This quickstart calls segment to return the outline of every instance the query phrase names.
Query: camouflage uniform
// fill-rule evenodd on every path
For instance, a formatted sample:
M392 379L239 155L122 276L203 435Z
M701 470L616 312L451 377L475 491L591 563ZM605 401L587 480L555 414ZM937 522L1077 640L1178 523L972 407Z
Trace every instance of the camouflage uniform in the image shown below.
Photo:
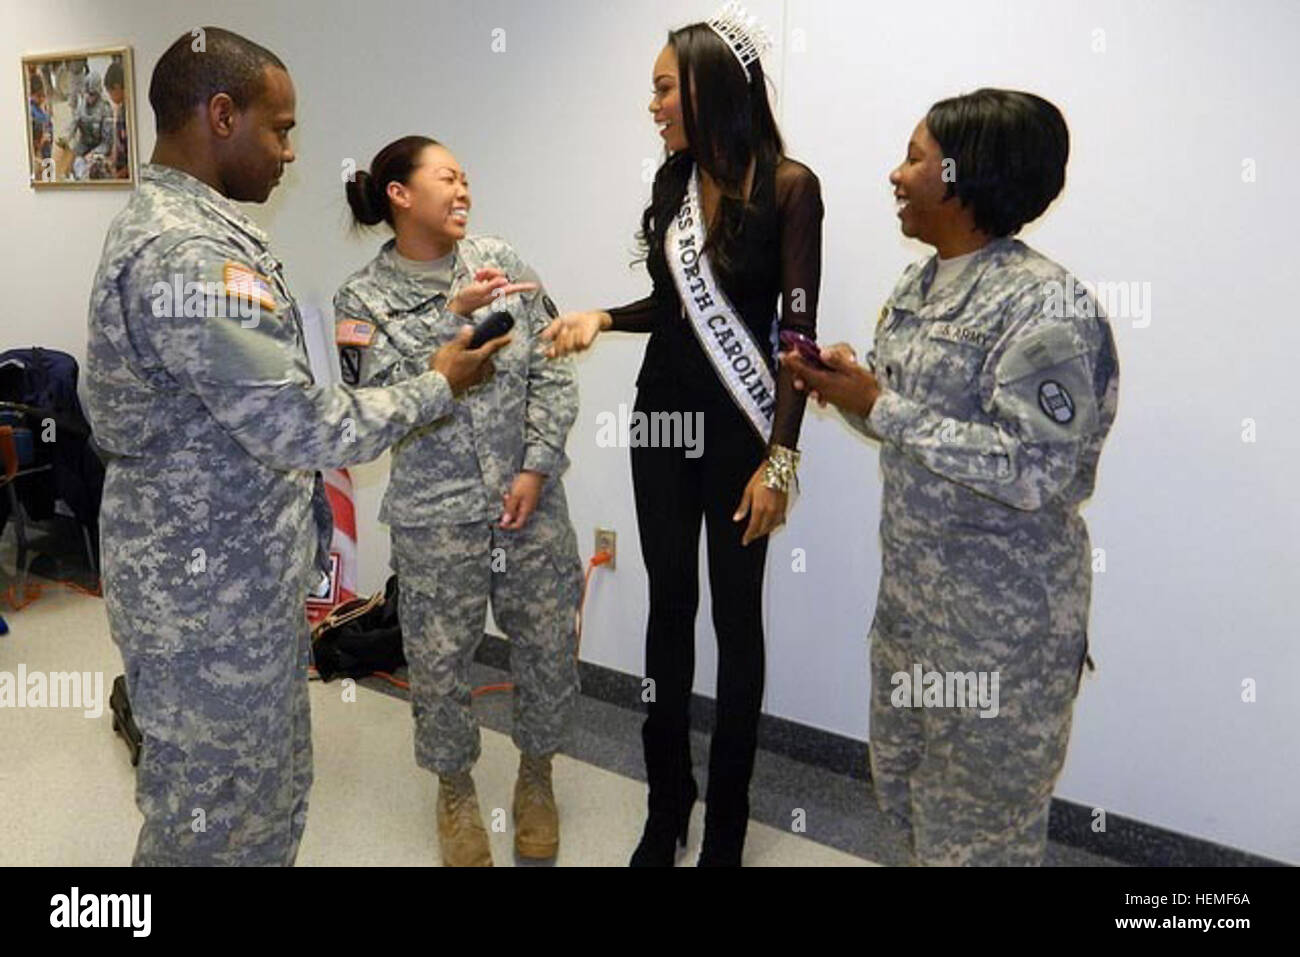
M67 136L69 147L75 155L101 154L107 156L112 146L115 133L115 120L113 108L102 90L101 81L97 72L91 71L86 78L85 89L79 99ZM92 95L95 101L89 102Z
M471 767L480 753L478 725L471 711L469 668L483 634L489 597L495 619L510 638L514 682L514 742L528 755L546 755L559 749L578 693L575 616L582 586L582 569L560 475L569 464L563 448L577 412L577 388L572 359L546 359L539 335L557 311L543 289L502 302L516 319L511 345L496 354L494 378L468 391L451 416L413 432L393 449L391 477L378 518L391 526L392 563L400 582L399 615L410 669L417 763L441 775L455 774ZM513 282L541 282L508 245L496 238L472 237L460 241L440 272L418 271L400 258L391 239L375 259L345 282L334 299L340 355L346 379L364 386L403 381L416 370L416 357L452 338L466 321L447 310L448 299L483 267L500 267ZM537 509L521 531L499 528L504 496L521 469L548 475Z
M297 309L261 229L224 196L180 170L147 164L140 187L110 227L90 300L87 407L98 443L109 455L101 524L105 596L111 632L124 657L131 704L144 738L136 800L145 818L135 856L136 864L291 864L303 830L312 771L306 668L310 649L304 599L329 548L330 515L317 467L339 467L372 459L412 428L446 414L455 404L444 376L430 371L389 389L359 390L313 384ZM186 282L238 288L235 299L211 300L184 294Z
M937 265L934 258L907 268L881 314L868 364L883 390L868 418L847 416L852 425L882 441L882 574L871 638L872 699L869 746L875 791L882 808L911 828L916 859L923 864L1039 864L1045 851L1049 800L1065 756L1073 704L1086 654L1091 577L1089 536L1077 508L1092 492L1100 449L1115 416L1119 372L1110 326L1089 295L1075 304L1080 315L1053 318L1045 309L1051 282L1066 284L1067 271L1016 240L1006 237L979 249L952 283L927 298ZM919 664L924 672L998 673L998 716L978 717L978 708L893 707L891 677Z

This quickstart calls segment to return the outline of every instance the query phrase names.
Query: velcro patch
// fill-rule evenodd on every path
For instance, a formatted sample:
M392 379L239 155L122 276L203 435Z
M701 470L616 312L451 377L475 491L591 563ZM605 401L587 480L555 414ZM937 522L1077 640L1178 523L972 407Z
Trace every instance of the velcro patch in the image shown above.
M369 347L375 338L376 329L375 324L359 319L342 319L336 323L336 344L343 345Z
M256 303L263 309L273 313L276 309L276 301L272 283L269 278L256 272L245 264L234 261L228 261L223 265L222 280L227 294Z
M1084 354L1084 350L1069 328L1059 323L1041 327L1020 337L1008 348L999 365L996 379L1002 383L1009 383L1036 372L1054 368Z

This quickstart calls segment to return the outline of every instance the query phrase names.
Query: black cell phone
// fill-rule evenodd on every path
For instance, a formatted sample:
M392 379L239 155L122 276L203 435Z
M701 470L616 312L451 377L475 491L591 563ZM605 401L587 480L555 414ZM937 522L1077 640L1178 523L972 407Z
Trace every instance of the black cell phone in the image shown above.
M511 330L515 322L514 318L510 313L499 311L491 314L474 328L468 348L477 349L488 341L503 335Z

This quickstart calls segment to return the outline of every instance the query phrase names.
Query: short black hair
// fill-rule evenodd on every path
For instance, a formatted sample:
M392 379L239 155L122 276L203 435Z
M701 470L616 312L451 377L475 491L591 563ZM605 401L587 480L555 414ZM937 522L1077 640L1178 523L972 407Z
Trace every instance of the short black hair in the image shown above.
M927 114L925 124L941 148L944 158L955 160L954 176L947 184L947 196L956 195L963 206L973 210L976 228L993 237L1010 236L1043 213L1064 187L1070 133L1059 109L1047 100L1028 92L983 88L975 92L935 102Z
M124 86L124 73L122 64L120 60L114 60L109 66L104 74L103 85L105 90Z
M182 35L164 53L154 68L149 89L149 101L155 112L156 131L160 134L176 132L185 126L196 107L205 105L218 93L227 93L238 108L244 109L262 93L265 83L264 71L267 66L287 70L282 61L272 52L246 38L225 29L208 26Z

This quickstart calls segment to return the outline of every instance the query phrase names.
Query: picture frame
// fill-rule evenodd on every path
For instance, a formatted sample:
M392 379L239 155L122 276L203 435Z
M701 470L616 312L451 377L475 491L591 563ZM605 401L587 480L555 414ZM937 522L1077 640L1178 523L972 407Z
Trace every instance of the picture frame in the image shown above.
M24 120L31 187L36 189L70 187L95 188L134 187L138 178L138 143L136 128L132 48L124 43L72 50L21 56Z

